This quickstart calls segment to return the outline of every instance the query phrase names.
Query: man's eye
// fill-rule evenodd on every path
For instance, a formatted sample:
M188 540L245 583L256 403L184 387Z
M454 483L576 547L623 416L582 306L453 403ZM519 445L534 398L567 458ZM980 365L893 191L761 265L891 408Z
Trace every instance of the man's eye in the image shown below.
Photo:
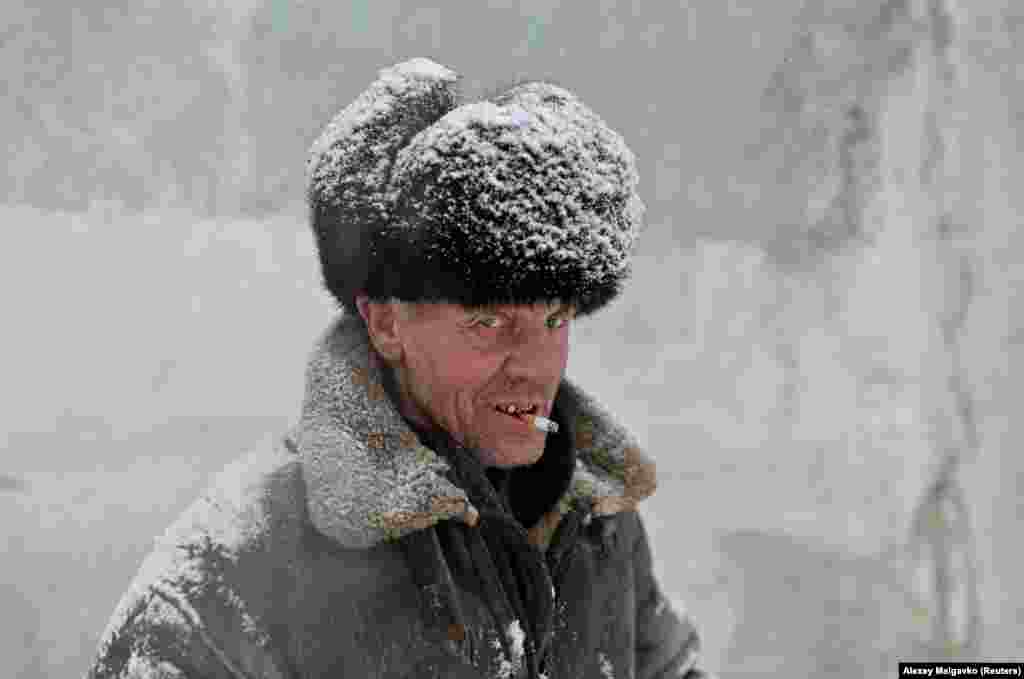
M497 329L503 327L504 323L504 319L494 316L484 316L476 318L473 322L473 327L484 327L488 329ZM545 322L548 329L559 329L565 326L569 322L570 318L564 315L549 317Z
M498 327L500 323L500 319L496 317L481 317L475 321L474 325L478 326L482 326L490 329L494 329Z

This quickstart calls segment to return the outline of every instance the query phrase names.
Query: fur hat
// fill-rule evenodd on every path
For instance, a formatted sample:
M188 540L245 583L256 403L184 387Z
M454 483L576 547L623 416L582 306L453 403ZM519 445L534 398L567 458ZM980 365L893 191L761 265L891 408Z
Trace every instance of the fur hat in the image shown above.
M631 254L645 208L636 191L638 179L634 157L621 138L569 91L549 83L527 82L483 101L460 104L455 72L422 57L382 70L374 83L329 123L310 150L308 200L326 289L352 314L357 293L375 300L398 299L413 302L454 302L468 307L560 301L574 303L580 316L590 314L616 298L629 275Z

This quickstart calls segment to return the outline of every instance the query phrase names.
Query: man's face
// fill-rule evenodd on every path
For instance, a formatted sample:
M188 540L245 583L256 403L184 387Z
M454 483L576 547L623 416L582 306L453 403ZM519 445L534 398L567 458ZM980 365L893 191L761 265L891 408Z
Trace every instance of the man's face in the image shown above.
M520 419L498 411L497 406L505 404L534 405L534 413L547 418L568 361L569 325L575 311L566 305L507 305L478 309L442 303L413 305L412 314L394 313L392 346L401 353L399 360L393 361L404 401L403 413L422 422L426 419L448 431L456 440L479 451L483 466L510 467L533 464L543 455L546 435Z

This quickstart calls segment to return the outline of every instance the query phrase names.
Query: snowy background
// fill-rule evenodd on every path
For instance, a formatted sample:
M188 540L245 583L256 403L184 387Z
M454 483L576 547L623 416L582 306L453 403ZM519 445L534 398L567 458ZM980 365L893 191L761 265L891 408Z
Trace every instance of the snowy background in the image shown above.
M1 180L0 291L4 336L0 362L0 652L7 676L30 679L81 674L116 603L154 538L225 463L287 426L299 412L305 354L332 316L301 205L305 151L325 122L372 81L381 67L423 55L461 72L471 92L519 77L552 78L573 90L625 138L638 157L649 228L640 240L633 287L605 313L576 326L569 372L631 425L659 463L661 487L644 508L663 588L698 620L707 666L723 676L890 676L897 659L940 655L1024 658L1020 485L1024 478L1013 372L1022 338L1016 301L1021 164L1021 123L1007 102L1019 101L1020 23L1003 3L886 2L699 0L678 4L507 2L399 4L396 0L134 3L77 9L49 0L11 5L0 45L8 90L0 105L9 171ZM968 508L916 512L947 458L963 453L956 479ZM936 613L935 562L953 572L952 613ZM942 558L914 549L931 538L945 545Z

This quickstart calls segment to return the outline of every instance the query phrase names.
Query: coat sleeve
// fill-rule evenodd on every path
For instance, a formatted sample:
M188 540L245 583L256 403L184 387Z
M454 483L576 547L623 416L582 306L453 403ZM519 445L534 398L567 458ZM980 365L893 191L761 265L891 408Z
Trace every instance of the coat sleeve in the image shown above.
M122 601L101 640L97 657L86 675L86 679L234 679L245 675L235 673L226 658L218 657L218 645L203 637L202 631L191 617L187 608L174 594L155 584L140 592L129 593Z
M268 642L253 638L263 632L253 620L240 618L231 603L237 600L226 587L190 587L173 574L164 573L156 578L137 578L119 604L100 642L95 660L86 673L85 679L284 679L288 676Z
M636 593L635 647L636 679L664 679L679 677L687 679L715 679L713 675L698 668L697 663L700 647L700 640L694 623L688 615L675 610L662 592L653 570L651 546L642 519L636 514L638 536L635 544L633 556Z
M157 584L125 597L102 638L96 658L86 675L86 679L269 679L281 676L274 671L253 673L248 663L228 652L229 647L238 646L215 638L197 617L196 613L183 597L165 584Z

